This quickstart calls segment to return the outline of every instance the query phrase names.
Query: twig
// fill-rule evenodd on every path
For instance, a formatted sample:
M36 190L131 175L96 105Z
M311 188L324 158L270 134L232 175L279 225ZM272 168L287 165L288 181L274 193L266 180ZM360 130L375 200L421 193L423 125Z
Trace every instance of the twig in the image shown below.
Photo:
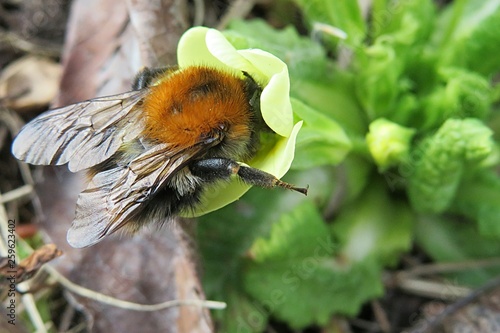
M173 300L155 304L142 304L121 300L95 291L81 286L74 283L65 277L54 268L49 265L45 265L39 270L46 272L57 282L70 291L81 296L103 303L126 309L140 311L156 311L172 307L181 306L197 306L216 310L225 309L227 305L225 302L193 300ZM30 287L30 281L28 280L17 287L20 292L29 292ZM19 242L23 244L27 249L33 251L29 244L21 238Z
M500 276L490 281L483 286L475 290L465 297L448 306L437 316L432 319L427 321L420 327L418 327L407 332L408 333L422 333L431 332L435 329L442 324L445 319L461 309L474 301L482 295L491 290L499 286L500 286Z
M204 0L194 0L194 13L193 26L200 26L203 24L205 16L205 5Z
M48 266L42 267L59 283L72 292L81 296L103 303L125 309L139 311L156 311L168 308L180 306L197 306L217 310L226 308L226 303L215 301L191 300L173 300L155 304L141 304L122 300L94 291L76 284L65 277L52 267Z
M448 283L444 283L426 280L421 278L416 278L419 276L467 270L474 268L490 267L495 266L500 266L500 258L491 258L482 260L432 264L417 266L413 268L399 272L392 276L389 284L395 283L396 287L406 291L423 297L440 298L447 300L453 300L468 295L472 289L458 286L453 286Z
M62 52L62 47L58 45L51 44L46 41L39 40L29 41L11 32L5 31L0 31L0 44L6 45L9 44L14 48L28 53L38 55L50 57L59 57Z
M27 313L30 318L31 322L35 327L36 329L35 333L46 333L48 332L46 328L42 318L36 306L36 303L34 298L32 294L23 294L21 298L24 306Z
M414 278L402 275L396 278L396 283L397 287L409 293L420 296L432 298L438 298L444 300L454 300L468 295L471 291L471 289L464 287L450 285L449 283L444 283Z
M33 186L29 184L28 185L24 185L11 191L4 193L0 199L0 204L4 204L8 202L16 200L29 195L33 193Z
M379 325L381 330L386 333L392 331L390 323L386 313L379 301L375 300L374 299L371 303L372 310L374 314L376 320Z
M60 324L58 328L59 332L65 332L70 328L71 322L72 319L76 312L75 307L71 306L68 304L65 308L61 316Z
M223 30L228 24L232 20L238 18L242 18L249 14L255 4L256 0L235 0L230 6L230 7L223 16L220 21L217 27L218 30Z
M440 273L454 272L468 270L474 268L481 268L495 266L500 266L500 258L489 258L491 259L475 260L471 260L459 262L440 263L434 264L420 265L404 271L399 272L398 274L404 274L407 276L413 276L428 275Z

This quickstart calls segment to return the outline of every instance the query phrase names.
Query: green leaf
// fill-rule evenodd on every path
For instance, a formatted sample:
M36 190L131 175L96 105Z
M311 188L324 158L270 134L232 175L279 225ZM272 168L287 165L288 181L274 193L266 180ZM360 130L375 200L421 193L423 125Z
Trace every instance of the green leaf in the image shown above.
M478 234L476 227L473 224L462 221L456 221L436 216L421 216L416 225L416 242L429 256L437 262L452 262L475 261L491 258L497 258L500 251L500 244L497 239L486 239ZM500 274L500 268L481 268L469 269L449 275L450 279L456 283L477 287L482 285L492 278Z
M341 248L340 252L342 257L349 262L357 262L371 260L383 265L394 265L398 261L400 254L408 250L411 245L413 226L413 216L408 206L404 203L391 200L382 184L377 181L373 181L370 185L358 199L342 209L341 214L337 217L332 225L333 235L339 240Z
M457 212L473 219L478 223L479 233L483 236L489 238L500 238L500 178L495 172L491 171L480 170L463 182L457 192L457 195L452 208L454 212Z
M441 213L445 211L451 204L461 180L466 165L471 166L480 162L489 156L493 150L492 131L480 121L476 119L466 118L468 119L448 119L433 136L429 137L413 151L414 161L410 161L406 167L405 173L409 180L407 192L413 208L421 212Z
M248 264L245 276L245 285L247 292L257 299L269 314L285 321L295 328L299 328L314 324L325 324L335 312L354 316L364 302L383 293L380 277L380 268L371 261L352 264L333 257L338 245L332 238L327 227L313 204L307 202L296 207L291 213L284 216L273 226L269 239L259 238L253 245L250 253L252 260Z
M436 51L442 54L442 64L446 66L451 66L464 67L482 74L489 77L500 71L500 58L495 55L500 53L500 13L500 1L496 0L484 1L480 0L455 1L447 10L440 23L441 28L436 30L436 34L435 39L440 41L441 47Z
M355 82L355 76L347 71L336 68L335 75L326 74L320 79L316 80L291 78L291 96L296 98L325 115L330 117L340 124L349 136L364 136L367 128L368 122L356 99L354 80Z
M342 165L342 169L345 173L345 180L347 188L344 190L346 191L345 195L344 202L350 202L356 199L364 190L368 186L371 179L370 175L371 175L374 169L373 164L365 158L354 154L349 154Z
M260 333L264 331L268 320L268 315L266 312L258 302L248 297L243 291L230 286L225 293L226 297L225 302L229 305L225 311L217 311L213 313L215 318L220 324L217 331L221 333L231 333L235 332L250 333Z
M239 332L228 328L239 327L243 322L252 323L260 323L260 318L252 309L260 304L253 301L242 287L243 273L243 265L247 253L256 238L267 236L275 222L279 220L282 215L301 203L309 200L321 206L330 198L333 191L338 185L331 172L320 167L302 172L289 172L284 180L291 183L304 185L310 184L309 192L307 197L292 191L276 190L269 190L258 188L253 188L240 200L228 206L198 218L197 231L196 236L202 263L204 290L208 299L225 301L228 305L228 311L214 312L219 326L224 327L224 332ZM255 325L249 324L250 329Z
M336 165L343 161L350 150L351 146L351 142L340 125L333 120L296 99L292 99L292 108L296 117L295 121L303 120L304 123L297 137L295 155L292 166L295 169L305 169L317 166L326 165Z

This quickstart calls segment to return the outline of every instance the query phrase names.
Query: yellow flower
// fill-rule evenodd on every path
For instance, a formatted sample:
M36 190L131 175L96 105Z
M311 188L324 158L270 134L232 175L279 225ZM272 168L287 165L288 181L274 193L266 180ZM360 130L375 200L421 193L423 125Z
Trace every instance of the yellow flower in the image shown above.
M382 172L389 168L405 161L408 157L411 141L416 131L413 129L407 128L383 118L379 118L371 123L369 126L369 131L366 136L366 140L371 154L379 169Z
M290 84L287 66L284 62L270 53L257 49L236 50L223 35L217 30L204 27L196 27L187 31L180 39L177 52L178 64L180 68L192 66L206 66L241 75L243 71L251 75L263 89L260 100L260 106L263 118L267 125L277 134L272 146L268 149L260 151L251 161L247 162L252 167L260 169L280 178L288 171L294 157L295 143L297 134L303 122L293 125L293 116L289 94ZM240 198L251 187L237 180L233 181L216 190L205 193L202 208L193 213L195 217L220 208Z

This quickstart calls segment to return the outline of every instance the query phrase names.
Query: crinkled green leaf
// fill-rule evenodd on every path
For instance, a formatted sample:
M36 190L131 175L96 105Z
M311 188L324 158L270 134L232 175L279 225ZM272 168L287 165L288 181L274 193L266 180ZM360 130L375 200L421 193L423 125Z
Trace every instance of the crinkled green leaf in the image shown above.
M356 263L345 263L339 258L332 257L338 246L332 238L326 225L312 203L307 202L298 206L289 214L285 215L273 227L269 238L259 238L253 245L250 253L252 259L248 264L245 276L246 290L262 304L269 314L287 322L293 327L299 328L314 324L325 324L334 313L353 315L357 313L364 302L371 298L381 295L382 289L380 278L380 268L371 261Z
M293 169L304 169L324 165L336 165L344 160L350 150L351 144L349 139L342 128L333 120L296 99L292 99L292 107L297 121L301 120L304 122L302 128L297 137L295 157L293 161Z
M408 206L403 202L398 202L391 199L386 192L380 181L374 181L357 200L343 208L341 214L337 217L332 225L333 234L340 243L340 254L349 262L372 260L382 265L392 265L396 263L401 253L408 250L411 245L413 226L413 216Z
M369 119L374 119L382 117L389 117L390 114L398 111L397 106L398 96L407 92L410 87L404 77L403 73L405 66L405 57L399 54L396 48L396 41L391 37L384 36L376 41L374 45L359 49L356 61L356 66L359 72L356 78L356 90L357 96Z
M472 224L465 221L458 221L437 216L421 216L416 225L416 242L429 256L437 262L453 262L476 261L489 258L497 258L500 251L500 244L497 239L488 239L479 235L476 227ZM500 274L499 266L490 268L483 268L465 269L450 275L450 280L455 283L473 286L481 286L492 278Z
M441 82L429 96L424 99L422 109L421 128L432 128L441 125L447 118L463 118L472 117L481 119L485 119L490 113L492 97L492 90L488 81L483 77L473 72L457 68L441 68L439 71L439 78Z
M373 19L372 26L374 37L372 44L357 48L356 56L353 62L357 71L356 92L359 100L370 120L383 117L403 125L414 127L413 119L419 108L420 94L432 90L435 74L435 57L431 56L426 47L433 25L435 14L435 6L431 0L420 1L414 0L402 1L378 0L373 3Z
M466 165L472 165L488 157L493 150L492 131L480 121L476 119L466 118L468 119L448 119L436 133L427 139L413 151L414 160L409 162L406 168L406 174L409 178L408 193L411 204L416 211L437 213L445 211L451 204L461 180Z
M238 49L250 49L255 48L264 50L271 53L284 61L287 65L291 76L296 78L317 78L323 74L326 62L325 52L318 43L314 43L311 39L300 36L294 28L290 26L280 30L277 30L261 20L256 19L248 21L237 20L232 22L229 26L229 30L224 31L225 37Z
M327 24L340 29L347 33L346 44L353 46L357 46L364 40L366 33L366 25L357 1L334 1L314 0L310 1L306 0L295 0L301 9L307 20L311 26L316 22Z
M373 5L371 29L374 36L379 37L383 35L393 35L398 41L411 45L415 45L416 43L425 41L429 36L433 28L435 16L435 6L433 0L407 0L403 1L383 0L374 0Z

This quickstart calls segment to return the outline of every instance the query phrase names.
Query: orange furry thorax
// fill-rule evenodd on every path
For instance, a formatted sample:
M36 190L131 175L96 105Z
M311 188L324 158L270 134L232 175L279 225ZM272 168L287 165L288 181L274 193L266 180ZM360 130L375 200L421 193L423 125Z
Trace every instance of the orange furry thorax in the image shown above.
M215 131L223 129L226 140L249 140L251 133L250 124L252 120L251 106L245 91L245 80L213 68L201 67L190 67L168 73L165 78L161 78L159 84L150 87L151 93L144 99L143 108L145 115L145 124L144 135L150 139L185 148L191 147Z

